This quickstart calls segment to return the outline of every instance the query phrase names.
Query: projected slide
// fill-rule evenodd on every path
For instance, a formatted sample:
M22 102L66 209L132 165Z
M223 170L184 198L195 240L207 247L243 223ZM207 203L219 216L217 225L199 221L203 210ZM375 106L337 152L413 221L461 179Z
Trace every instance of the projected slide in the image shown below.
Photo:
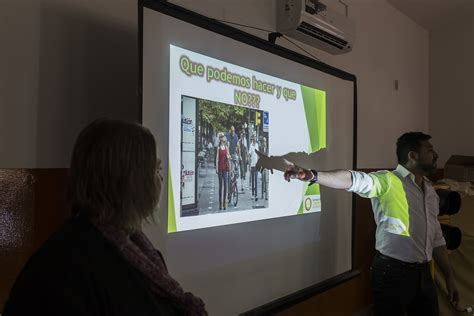
M255 167L257 160L256 149L270 155L281 155L291 152L315 153L326 147L326 95L324 91L290 82L188 50L170 45L169 114L168 229L169 233L187 230L218 226L321 211L321 197L318 185L309 186L303 182L284 182L281 173L271 174L267 169L260 173Z

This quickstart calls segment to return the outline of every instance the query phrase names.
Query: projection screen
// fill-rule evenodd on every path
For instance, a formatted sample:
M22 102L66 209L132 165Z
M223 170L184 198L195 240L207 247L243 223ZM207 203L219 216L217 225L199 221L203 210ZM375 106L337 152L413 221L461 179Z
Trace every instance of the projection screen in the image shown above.
M145 1L140 5L141 95L143 123L155 136L162 163L164 181L160 204L155 216L157 222L146 227L147 234L164 256L170 273L185 288L203 299L211 315L233 315L248 312L276 311L283 304L316 293L349 277L352 271L353 197L349 192L333 190L297 181L285 182L282 173L255 170L255 149L274 156L284 156L308 168L323 170L355 168L356 136L356 88L354 76L221 23L165 2Z

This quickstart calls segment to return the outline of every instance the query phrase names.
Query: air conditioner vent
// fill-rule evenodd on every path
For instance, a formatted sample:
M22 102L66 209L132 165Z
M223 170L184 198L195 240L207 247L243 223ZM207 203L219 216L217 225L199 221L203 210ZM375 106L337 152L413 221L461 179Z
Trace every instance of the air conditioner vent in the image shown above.
M298 26L297 30L306 34L310 36L312 36L326 43L339 48L342 49L346 47L348 43L348 42L333 35L323 30L317 28L305 22L303 22Z

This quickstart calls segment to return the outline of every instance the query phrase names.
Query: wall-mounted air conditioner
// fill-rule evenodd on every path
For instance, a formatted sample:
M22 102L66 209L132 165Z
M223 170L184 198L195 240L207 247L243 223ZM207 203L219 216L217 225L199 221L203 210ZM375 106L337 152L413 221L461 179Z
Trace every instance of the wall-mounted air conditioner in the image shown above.
M343 54L351 51L353 46L355 35L355 27L353 22L346 16L328 8L324 4L317 0L277 0L277 31L283 34L320 49L333 54Z

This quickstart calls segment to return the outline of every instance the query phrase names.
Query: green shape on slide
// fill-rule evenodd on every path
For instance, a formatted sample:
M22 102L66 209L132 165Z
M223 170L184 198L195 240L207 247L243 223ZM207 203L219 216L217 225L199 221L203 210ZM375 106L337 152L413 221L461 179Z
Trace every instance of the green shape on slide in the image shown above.
M320 195L320 188L319 184L316 183L312 185L307 187L306 194L304 195Z
M309 153L313 153L318 151L323 148L326 148L326 95L325 91L319 90L301 85L302 95L305 110L305 114L309 133L310 143Z
M173 233L177 231L176 222L175 212L174 199L172 184L171 171L170 165L168 165L168 233Z
M303 201L302 201L299 208L297 215L299 215L303 214L303 209L304 205L303 207Z

